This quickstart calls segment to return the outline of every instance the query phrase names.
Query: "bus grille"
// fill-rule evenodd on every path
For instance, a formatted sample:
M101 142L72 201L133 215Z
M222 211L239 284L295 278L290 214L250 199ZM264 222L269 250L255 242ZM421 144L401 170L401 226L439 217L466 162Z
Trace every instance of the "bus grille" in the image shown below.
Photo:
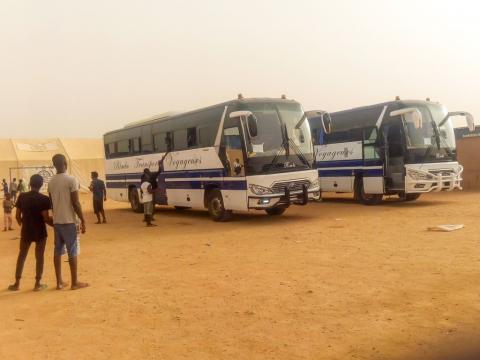
M285 190L288 188L290 192L301 191L303 190L303 186L306 186L307 190L309 188L311 184L309 180L298 180L300 181L284 182L278 182L274 184L271 188L273 192L273 193L277 194L281 193L285 193Z

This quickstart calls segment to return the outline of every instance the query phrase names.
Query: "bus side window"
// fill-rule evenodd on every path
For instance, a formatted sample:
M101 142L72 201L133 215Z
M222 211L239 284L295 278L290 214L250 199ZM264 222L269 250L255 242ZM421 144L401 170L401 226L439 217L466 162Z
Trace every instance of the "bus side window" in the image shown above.
M141 150L141 139L139 138L135 138L130 140L130 153L133 154L140 154Z
M198 145L197 140L197 129L194 127L192 127L187 129L187 147L190 148L194 147Z
M121 140L116 143L116 154L117 156L126 155L130 154L130 140Z
M314 129L312 129L312 140L314 145L324 145L324 132L322 129L318 128Z
M380 154L379 154L377 146L378 132L376 127L372 128L363 130L363 151L365 160L373 160L380 159Z

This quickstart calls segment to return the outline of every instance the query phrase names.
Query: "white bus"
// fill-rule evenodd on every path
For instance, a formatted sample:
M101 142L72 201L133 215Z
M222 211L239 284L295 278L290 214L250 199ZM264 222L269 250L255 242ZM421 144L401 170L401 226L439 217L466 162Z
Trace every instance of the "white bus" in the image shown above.
M130 202L133 210L142 211L139 199L140 179L145 167L155 171L159 160L165 155L164 168L158 175L158 189L154 196L156 204L173 206L178 209L193 208L207 208L212 218L217 221L227 220L233 211L263 210L270 215L280 215L292 204L305 205L310 200L320 197L318 175L313 166L313 148L309 124L300 104L296 101L284 99L244 99L240 96L237 100L186 113L155 118L129 125L122 129L110 132L104 135L108 195L114 200Z
M470 129L474 129L473 117L467 112L450 112L441 104L428 101L395 101L328 114L323 112L309 112L309 118L316 155L316 163L320 178L322 191L342 193L354 193L355 199L367 205L378 204L385 195L397 195L402 199L408 201L416 200L423 193L461 189L461 184L463 167L457 162L455 138L451 117L456 116L465 116Z

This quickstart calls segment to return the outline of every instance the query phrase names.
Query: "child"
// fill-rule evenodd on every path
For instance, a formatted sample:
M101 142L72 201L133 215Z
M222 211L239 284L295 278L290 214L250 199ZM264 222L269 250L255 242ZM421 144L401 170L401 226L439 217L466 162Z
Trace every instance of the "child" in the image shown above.
M154 224L152 224L152 220L154 207L153 196L153 191L151 183L150 183L148 178L145 174L142 176L141 193L141 201L144 207L144 220L148 227L157 226Z
M3 201L4 217L4 231L11 230L13 230L12 225L12 212L14 205L10 195L9 193L5 194L5 200Z
M15 283L7 288L11 291L18 291L25 261L30 247L33 241L35 244L36 272L36 279L34 291L39 291L44 290L47 286L41 283L44 263L44 254L47 237L47 233L46 224L53 226L53 220L49 213L51 206L50 198L39 192L43 184L43 179L40 175L36 174L30 178L30 185L31 191L20 194L16 206L16 219L21 228L20 249L16 266Z

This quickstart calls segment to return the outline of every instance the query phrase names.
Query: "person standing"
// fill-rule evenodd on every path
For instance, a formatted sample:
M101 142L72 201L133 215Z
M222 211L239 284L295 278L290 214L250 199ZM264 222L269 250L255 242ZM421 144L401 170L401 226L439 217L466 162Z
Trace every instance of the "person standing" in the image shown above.
M30 192L20 194L16 204L16 219L21 228L20 250L17 260L15 276L15 283L7 288L11 291L15 291L19 290L21 279L26 258L30 247L33 242L35 243L36 273L34 291L44 290L47 286L41 283L44 265L44 254L47 237L47 233L46 224L53 226L52 218L48 215L51 208L50 199L39 192L43 184L43 179L40 175L36 174L30 178Z
M148 227L157 226L152 223L153 212L154 208L153 195L154 191L150 182L147 175L142 176L141 193L141 202L143 203L144 211L144 220Z
M71 290L81 289L89 286L89 284L78 281L78 255L77 240L76 217L80 218L80 226L82 234L86 232L86 226L79 198L79 185L76 178L67 174L67 161L65 156L61 154L55 154L52 159L53 164L56 169L57 173L53 176L48 185L48 190L53 206L53 219L55 240L54 253L54 264L57 283L57 290L63 289L67 284L63 282L61 270L61 259L63 247L65 244L68 255L68 259L71 275Z
M24 182L23 179L19 179L18 188L18 193L20 194L26 192L26 187Z
M16 178L13 178L13 180L10 185L10 192L12 201L15 203L17 199L18 185L16 181Z
M6 195L9 194L9 190L8 183L7 184L6 179L3 179L2 182L2 188L4 195L4 196L6 199Z
M94 171L91 174L92 181L89 188L93 195L93 206L94 212L97 217L97 223L95 224L107 223L104 208L104 203L107 199L105 183L97 177L99 177L98 172ZM103 222L101 219L102 216Z
M3 202L4 218L4 231L11 230L9 231L13 230L12 225L12 212L14 205L13 201L11 201L11 199L10 194L7 193Z

